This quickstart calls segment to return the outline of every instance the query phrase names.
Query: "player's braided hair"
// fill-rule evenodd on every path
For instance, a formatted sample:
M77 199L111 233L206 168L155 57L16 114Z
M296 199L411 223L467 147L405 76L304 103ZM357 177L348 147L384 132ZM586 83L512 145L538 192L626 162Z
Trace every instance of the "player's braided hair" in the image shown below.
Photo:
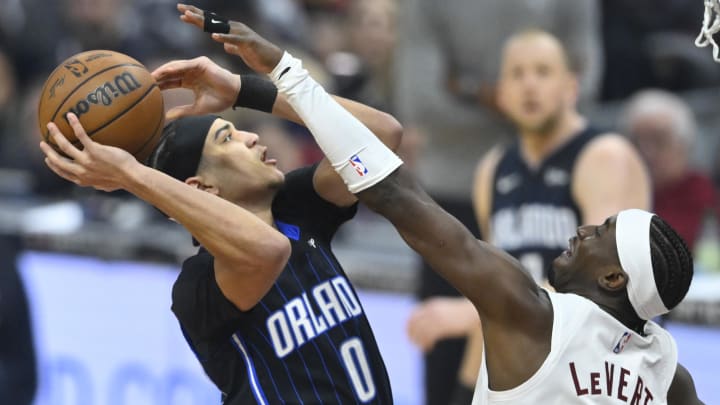
M657 216L653 216L651 223L650 235L651 245L651 257L655 281L659 294L666 308L672 309L684 298L689 288L693 274L693 260L689 248L681 237L664 220Z

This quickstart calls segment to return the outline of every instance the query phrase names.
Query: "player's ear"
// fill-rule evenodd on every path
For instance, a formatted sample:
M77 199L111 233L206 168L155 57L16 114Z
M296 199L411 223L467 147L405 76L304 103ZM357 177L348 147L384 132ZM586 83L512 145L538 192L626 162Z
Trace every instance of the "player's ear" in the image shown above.
M185 180L185 183L189 185L194 188L196 188L203 191L208 192L214 195L219 195L219 189L215 186L211 184L206 183L201 176L194 176Z
M618 266L608 266L603 268L598 279L598 283L601 288L609 292L613 292L621 290L626 287L628 279L627 274Z

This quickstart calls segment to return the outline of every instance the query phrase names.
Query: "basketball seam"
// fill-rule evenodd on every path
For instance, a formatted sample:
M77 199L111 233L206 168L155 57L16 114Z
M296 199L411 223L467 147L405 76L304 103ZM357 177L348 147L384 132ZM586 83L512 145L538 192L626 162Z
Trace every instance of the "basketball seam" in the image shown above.
M67 100L81 87L89 81L95 77L109 70L119 67L128 66L133 66L145 69L144 66L132 63L122 63L124 64L119 64L104 68L104 69L99 71L88 77L82 82L76 85L74 90L66 96L58 106L50 121L54 121L57 115Z
M163 115L159 115L161 116L152 132L154 134L146 140L139 149L134 152L129 152L134 155L134 156L140 152L154 139L158 136L158 129L160 128L163 121ZM82 142L79 140L77 140L70 143L74 146L77 147L82 145ZM147 96L145 95L143 98Z
M129 111L133 108L139 103L146 98L149 93L155 88L157 87L157 84L153 84L144 94L130 105L120 112L116 114L113 118L105 123L101 126L90 132L87 135L92 138L92 136L126 114Z
M117 114L109 121L108 121L101 126L86 134L91 138L99 131L111 124L115 121L120 118L139 103L155 88L157 87L157 84L153 84L143 95L122 111ZM49 142L49 130L45 134L46 142L50 143ZM76 142L72 142L73 146Z
M139 153L144 150L147 145L160 134L157 130L162 127L162 123L165 117L161 114L153 132L153 135L146 140L139 149L134 152L133 155L135 155Z

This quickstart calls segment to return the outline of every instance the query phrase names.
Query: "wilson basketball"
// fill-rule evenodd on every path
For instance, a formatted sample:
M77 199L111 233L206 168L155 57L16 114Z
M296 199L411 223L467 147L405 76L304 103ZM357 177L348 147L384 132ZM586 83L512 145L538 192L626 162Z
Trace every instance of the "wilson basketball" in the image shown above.
M164 121L163 99L159 88L147 69L135 59L123 54L106 50L94 50L78 54L64 61L51 74L44 85L38 107L38 115L40 130L46 142L52 146L57 146L49 136L46 124L53 121L70 142L77 146L81 146L66 118L67 113L72 112L76 114L90 138L99 143L119 147L131 153L140 161L144 161L159 141Z

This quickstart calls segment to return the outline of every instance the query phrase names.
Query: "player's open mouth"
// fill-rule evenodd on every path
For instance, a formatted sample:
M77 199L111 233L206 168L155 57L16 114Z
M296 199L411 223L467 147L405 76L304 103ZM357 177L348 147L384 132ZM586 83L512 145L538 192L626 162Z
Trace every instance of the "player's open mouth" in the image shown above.
M577 238L575 237L573 237L568 240L568 248L563 253L568 257L572 257L574 251L574 247L575 241Z
M276 165L277 161L276 159L267 157L267 149L265 149L262 153L260 157L260 160L264 163L268 165Z

